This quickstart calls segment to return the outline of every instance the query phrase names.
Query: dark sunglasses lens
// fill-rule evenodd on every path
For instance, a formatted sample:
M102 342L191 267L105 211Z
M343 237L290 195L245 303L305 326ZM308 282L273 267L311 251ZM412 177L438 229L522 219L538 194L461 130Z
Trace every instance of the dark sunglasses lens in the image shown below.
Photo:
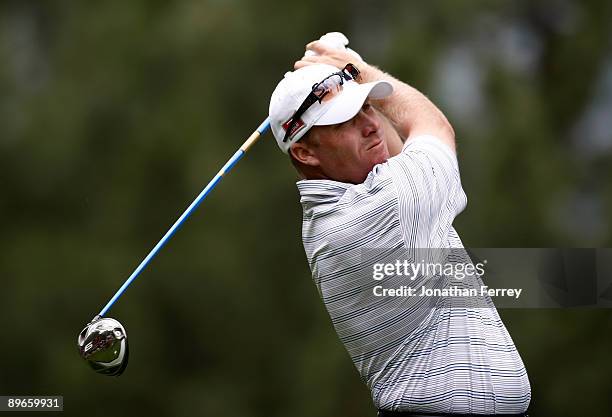
M357 79L358 78L360 73L358 69L353 65L351 64L347 64L345 67L345 69L350 75L353 79Z
M329 88L325 82L321 82L323 83L318 84L312 91L313 94L319 99L323 96L325 95Z

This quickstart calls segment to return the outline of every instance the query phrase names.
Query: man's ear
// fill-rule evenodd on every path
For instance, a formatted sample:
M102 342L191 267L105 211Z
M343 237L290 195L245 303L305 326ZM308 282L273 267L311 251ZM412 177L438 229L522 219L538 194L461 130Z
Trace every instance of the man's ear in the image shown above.
M305 165L315 167L320 165L320 162L314 149L306 143L298 141L290 146L289 152L295 161Z

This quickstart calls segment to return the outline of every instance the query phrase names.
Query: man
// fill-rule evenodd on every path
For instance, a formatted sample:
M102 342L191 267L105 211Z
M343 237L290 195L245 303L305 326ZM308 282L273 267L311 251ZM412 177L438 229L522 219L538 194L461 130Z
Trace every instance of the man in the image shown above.
M295 63L295 71L286 74L272 94L270 105L271 127L280 149L288 155L302 179L297 183L303 208L303 243L314 280L339 336L368 387L380 416L423 415L524 415L530 400L530 386L524 366L513 342L489 298L483 301L485 308L446 298L377 297L371 292L373 264L396 251L411 251L417 248L463 248L462 243L451 222L466 206L466 198L460 182L453 129L441 111L417 90L364 62L357 62L348 52L327 47L322 42L313 42L306 47L317 54L304 57ZM395 132L383 131L393 126L406 142L399 154L392 144Z

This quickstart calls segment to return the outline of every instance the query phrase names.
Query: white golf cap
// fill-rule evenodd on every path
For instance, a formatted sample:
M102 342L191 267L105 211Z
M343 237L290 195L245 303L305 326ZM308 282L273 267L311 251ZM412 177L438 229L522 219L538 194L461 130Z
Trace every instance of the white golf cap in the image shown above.
M360 84L353 80L345 80L340 90L329 100L318 101L308 108L297 122L293 129L293 133L284 141L286 130L289 121L311 92L314 84L319 83L331 74L339 72L339 69L333 66L324 64L316 64L303 67L292 72L287 72L272 94L270 101L269 113L271 128L278 145L283 152L287 153L292 144L300 140L311 127L317 125L332 125L342 123L354 117L360 110L366 98L380 99L389 96L394 89L388 81L379 81Z

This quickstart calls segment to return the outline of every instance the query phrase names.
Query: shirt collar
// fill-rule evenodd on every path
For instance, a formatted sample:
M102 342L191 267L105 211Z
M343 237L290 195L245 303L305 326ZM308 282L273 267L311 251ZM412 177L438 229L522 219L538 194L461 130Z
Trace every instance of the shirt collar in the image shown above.
M353 184L345 183L332 180L299 180L296 184L301 196L300 202L303 204L310 204L333 203L337 202Z

